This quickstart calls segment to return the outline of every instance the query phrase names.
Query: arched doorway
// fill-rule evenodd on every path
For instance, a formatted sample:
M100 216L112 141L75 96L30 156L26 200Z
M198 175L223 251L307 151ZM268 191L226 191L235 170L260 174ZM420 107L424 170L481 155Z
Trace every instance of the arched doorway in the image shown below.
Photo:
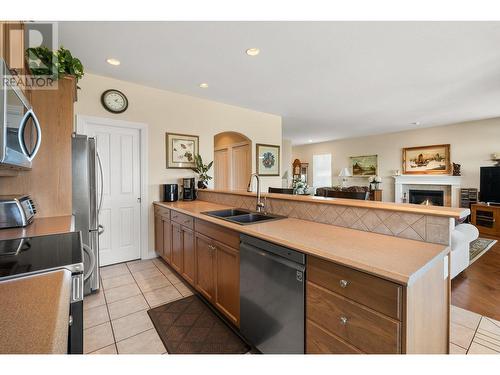
M217 189L243 190L247 188L248 181L252 170L251 151L251 140L242 134L228 131L214 135L214 187Z

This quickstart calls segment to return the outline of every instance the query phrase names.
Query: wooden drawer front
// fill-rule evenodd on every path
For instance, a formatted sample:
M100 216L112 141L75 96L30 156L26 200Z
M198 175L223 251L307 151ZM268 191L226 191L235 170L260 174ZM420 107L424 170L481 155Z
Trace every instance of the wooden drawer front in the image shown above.
M360 350L349 344L343 340L331 334L310 320L306 320L306 354L363 354Z
M170 220L170 209L156 205L154 207L154 211L155 215L159 215L164 217L166 220Z
M190 229L194 229L194 218L188 215L186 215L182 213L174 211L172 211L171 214L171 220L176 222Z
M218 225L198 219L197 218L195 222L196 228L196 232L203 234L206 236L216 240L235 249L239 249L240 240L239 235L237 232L230 230Z
M401 323L370 310L365 307L327 290L308 281L307 286L307 300L306 304L307 318L366 353L388 353L395 354L401 352L400 339L400 329Z
M399 320L401 320L402 286L383 279L330 262L312 256L308 256L308 280L327 289L360 303L384 314Z

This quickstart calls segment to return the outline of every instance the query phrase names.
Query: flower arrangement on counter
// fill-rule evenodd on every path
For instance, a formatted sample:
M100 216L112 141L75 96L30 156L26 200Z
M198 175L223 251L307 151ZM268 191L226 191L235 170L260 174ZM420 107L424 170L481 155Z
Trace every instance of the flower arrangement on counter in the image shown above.
M370 190L378 190L380 189L380 185L382 181L382 178L379 176L373 176L369 178L370 188Z
M300 177L296 177L293 181L292 186L294 194L299 194L303 195L308 194L308 191L309 187L307 183L303 181Z

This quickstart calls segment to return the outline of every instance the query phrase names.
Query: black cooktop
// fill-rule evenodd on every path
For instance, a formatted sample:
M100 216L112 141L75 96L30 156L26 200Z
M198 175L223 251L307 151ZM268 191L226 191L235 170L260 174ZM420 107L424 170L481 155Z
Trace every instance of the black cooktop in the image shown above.
M15 277L23 276L30 273L37 273L54 269L67 268L74 273L81 273L83 270L83 256L80 232L72 232L60 234L39 236L5 240L0 240L0 280Z

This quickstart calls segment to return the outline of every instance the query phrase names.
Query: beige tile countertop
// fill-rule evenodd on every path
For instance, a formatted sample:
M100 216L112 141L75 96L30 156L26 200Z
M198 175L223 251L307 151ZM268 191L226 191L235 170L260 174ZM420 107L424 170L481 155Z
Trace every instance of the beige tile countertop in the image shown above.
M262 197L284 200L290 200L302 202L316 203L338 205L354 207L365 208L388 210L402 212L453 218L458 219L465 218L470 214L470 210L466 208L459 208L436 206L430 206L415 204L406 204L390 202L363 200L335 198L331 198L305 195L296 195L267 193L262 193ZM232 194L255 197L256 193L243 190L231 190L209 189L202 190L211 193Z
M0 229L0 240L3 240L17 238L38 236L71 232L73 230L74 224L73 216L70 215L66 216L51 217L39 218L35 218L32 223L23 228L14 228Z
M201 212L231 208L227 206L198 200L189 202L154 202L154 203L222 226L252 236L300 251L306 254L312 255L357 269L405 285L411 285L422 271L444 256L449 252L449 248L445 246L373 233L292 218L247 225L241 225L205 215Z
M13 279L0 282L0 354L67 354L70 294L71 288L71 274L67 269L50 272Z

